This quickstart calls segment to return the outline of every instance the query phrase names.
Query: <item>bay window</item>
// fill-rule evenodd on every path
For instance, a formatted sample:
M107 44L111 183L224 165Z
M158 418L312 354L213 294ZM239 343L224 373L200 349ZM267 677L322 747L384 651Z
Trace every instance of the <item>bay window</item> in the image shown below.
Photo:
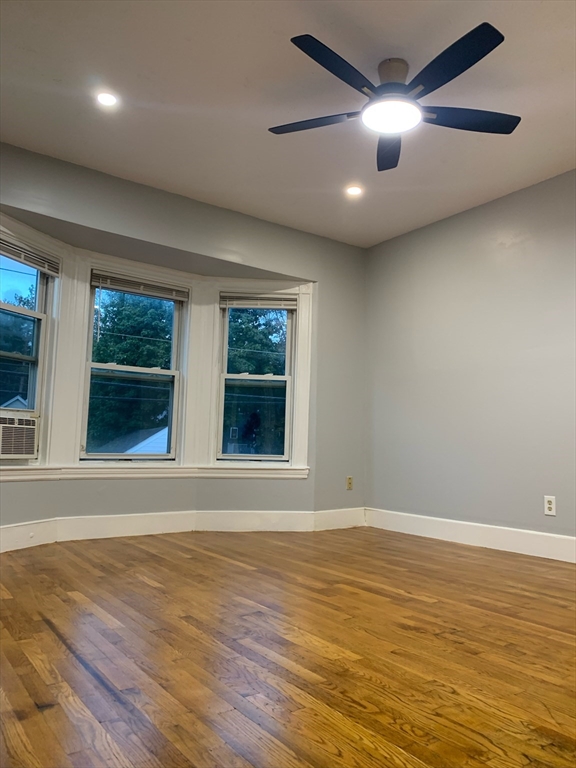
M313 285L291 280L204 276L84 250L58 241L0 213L0 449L3 481L104 477L307 478L307 467L312 340ZM22 427L34 433L22 451L9 444L11 432Z

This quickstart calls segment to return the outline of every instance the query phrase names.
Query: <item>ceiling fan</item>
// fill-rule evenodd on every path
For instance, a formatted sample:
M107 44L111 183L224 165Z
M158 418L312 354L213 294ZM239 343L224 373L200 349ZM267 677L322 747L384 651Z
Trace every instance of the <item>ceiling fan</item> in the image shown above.
M401 146L401 134L423 122L456 129L497 134L511 134L522 119L517 116L496 112L452 107L420 105L418 101L462 74L503 42L504 36L492 25L485 22L470 31L437 56L407 84L408 64L403 59L393 58L382 61L378 68L380 84L375 86L356 69L328 47L311 35L303 35L292 38L291 42L324 68L370 99L362 110L315 118L269 128L273 134L284 134L325 126L358 118L369 128L380 133L377 151L378 172L395 168L399 161Z

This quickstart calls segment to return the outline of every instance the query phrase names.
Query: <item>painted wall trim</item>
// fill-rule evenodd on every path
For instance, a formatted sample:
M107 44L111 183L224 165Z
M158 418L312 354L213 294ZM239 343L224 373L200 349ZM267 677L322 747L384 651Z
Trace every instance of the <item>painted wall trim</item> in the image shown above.
M362 527L366 525L365 518L365 507L360 508L349 508L334 510L315 511L314 516L314 530L316 531L348 528L353 527Z
M190 531L315 531L367 526L425 537L570 562L576 562L576 537L403 513L369 508L349 508L335 510L307 511L185 511L154 513L65 517L0 526L0 551L4 552L52 542Z
M569 562L576 562L576 537L529 530L447 519L379 509L366 508L366 526L459 543Z
M0 482L21 482L55 480L67 480L129 478L163 479L168 478L192 478L279 479L306 479L309 474L309 467L268 465L248 466L244 463L236 467L229 466L170 466L147 463L138 465L127 466L107 465L82 465L66 467L17 466L4 465L0 472Z
M191 531L309 531L364 526L365 508L352 508L335 510L311 511L186 511L116 515L64 517L0 526L0 551L4 552L53 542Z

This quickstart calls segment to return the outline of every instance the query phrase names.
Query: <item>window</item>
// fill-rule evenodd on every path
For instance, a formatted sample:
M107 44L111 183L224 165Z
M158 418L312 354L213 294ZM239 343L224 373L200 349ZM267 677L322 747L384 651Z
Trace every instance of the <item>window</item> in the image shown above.
M293 357L293 345L296 298L271 298L221 297L224 324L223 365L221 379L221 442L218 459L266 460L287 461L290 457L291 418L292 406L291 400Z
M47 290L48 276L35 267L25 262L0 253L0 408L37 412L39 407L40 372L42 360L44 326L46 322L45 310Z
M188 292L168 287L142 284L122 278L108 277L92 272L93 315L85 439L82 458L173 458L175 454L174 427L177 409L178 369L178 341L180 306L188 297Z

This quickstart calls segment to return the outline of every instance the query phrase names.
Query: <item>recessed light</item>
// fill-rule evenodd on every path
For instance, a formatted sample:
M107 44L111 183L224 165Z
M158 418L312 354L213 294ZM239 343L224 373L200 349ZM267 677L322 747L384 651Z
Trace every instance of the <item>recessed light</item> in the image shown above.
M385 98L368 104L363 111L361 117L364 124L368 128L383 134L398 134L409 130L417 126L422 121L422 113L420 108L414 101L393 96Z
M114 94L107 92L99 92L96 98L100 105L108 107L112 107L118 104L118 98Z
M357 197L363 194L364 189L363 191L362 187L355 185L351 185L346 188L345 191L347 195L353 197Z

